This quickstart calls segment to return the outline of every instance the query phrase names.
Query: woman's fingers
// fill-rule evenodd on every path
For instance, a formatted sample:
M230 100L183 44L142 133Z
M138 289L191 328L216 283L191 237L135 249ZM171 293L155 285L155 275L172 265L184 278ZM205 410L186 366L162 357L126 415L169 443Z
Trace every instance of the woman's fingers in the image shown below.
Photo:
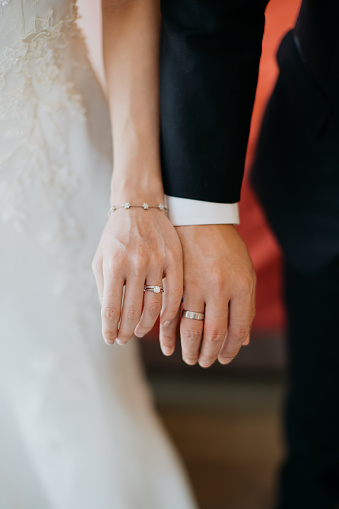
M141 317L144 294L145 282L145 278L144 274L139 274L134 276L130 276L127 280L122 311L121 321L118 333L117 342L120 344L125 344L132 338L135 329Z
M168 265L165 275L164 284L164 290L163 303L160 322L160 343L163 353L167 356L172 354L175 349L177 324L179 319L179 315L183 292L183 272L182 261L181 259L174 263Z
M146 285L154 285L163 286L165 292L161 293L155 293L151 291L146 291L144 297L144 306L142 315L140 321L136 326L135 333L138 337L142 337L152 329L161 311L161 320L160 341L161 347L165 355L169 355L174 352L176 335L175 335L178 318L178 311L180 307L182 296L183 278L182 263L169 265L165 273L165 278L161 280L163 272L157 274L153 269L147 277Z
M190 365L193 365L197 363L199 356L200 348L202 337L204 322L203 320L198 320L182 317L180 328L183 361ZM203 299L190 294L185 294L183 301L183 309L189 311L205 313L205 304Z
M144 301L142 314L140 320L137 324L135 328L135 335L141 338L152 329L161 311L162 303L163 293L158 293L151 290L146 290L144 293ZM156 286L160 288L162 287L162 271L156 271L152 270L146 279L146 285Z
M165 270L165 275L164 284L165 292L161 316L161 324L166 325L165 329L170 325L172 321L176 319L179 308L180 308L183 296L183 263L181 258L170 263Z
M212 365L217 359L225 338L227 332L228 316L228 300L219 299L214 301L210 299L206 304L204 325L203 338L199 358L199 362L200 366L206 368Z
M96 257L94 257L92 264L92 269L95 277L100 304L102 305L103 300L104 286L104 279L103 274L102 259L100 259Z
M113 276L110 271L103 269L103 293L101 314L102 322L102 332L104 340L108 344L113 344L117 337L118 333L118 326L121 314L121 310L124 280L120 277Z
M182 263L173 266L173 270L169 268L163 281L165 291L163 295L163 303L160 322L159 340L162 351L166 356L172 355L175 349L177 329L177 326L180 316L181 305L183 289L183 283L182 279L183 275L182 267Z

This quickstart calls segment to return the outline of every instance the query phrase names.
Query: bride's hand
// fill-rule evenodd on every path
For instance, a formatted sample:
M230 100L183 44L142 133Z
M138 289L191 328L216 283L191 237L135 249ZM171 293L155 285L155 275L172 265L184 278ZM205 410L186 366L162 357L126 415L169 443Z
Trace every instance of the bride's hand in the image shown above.
M159 2L147 1L124 2L113 0L102 0L103 35L103 51L106 75L107 93L112 122L113 156L113 171L111 202L117 204L128 201L132 204L139 204L144 201L155 206L163 200L163 188L161 171L159 135L160 131L159 60L161 15ZM132 209L119 209L111 214L103 233L93 264L102 308L103 335L107 343L112 343L116 340L125 344L135 332L140 338L152 328L162 308L161 324L175 320L181 302L183 285L181 244L174 228L163 211L153 210ZM161 286L164 277L165 293L159 294L148 291L144 293L144 284ZM173 345L174 327L163 328ZM122 314L123 285L126 285ZM165 354L166 339L162 339L162 346Z
M135 333L139 338L151 330L161 311L161 324L167 326L176 319L181 302L183 289L182 249L177 233L164 212L157 209L144 210L137 208L119 209L111 214L104 230L92 265L95 276L102 309L102 332L105 342L112 345L116 339L119 344L125 344ZM165 293L144 292L145 284L165 287ZM166 345L162 344L163 351L167 355ZM173 344L173 338L168 338L169 343ZM123 288L125 284L125 292L123 301Z

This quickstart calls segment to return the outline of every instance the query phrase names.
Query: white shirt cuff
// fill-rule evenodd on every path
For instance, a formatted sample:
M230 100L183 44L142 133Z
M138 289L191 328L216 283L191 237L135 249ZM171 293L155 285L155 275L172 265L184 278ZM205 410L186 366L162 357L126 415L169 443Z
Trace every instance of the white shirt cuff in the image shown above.
M222 203L210 202L169 196L165 195L165 203L169 210L168 213L168 217L174 226L193 225L216 224L240 224L238 203Z

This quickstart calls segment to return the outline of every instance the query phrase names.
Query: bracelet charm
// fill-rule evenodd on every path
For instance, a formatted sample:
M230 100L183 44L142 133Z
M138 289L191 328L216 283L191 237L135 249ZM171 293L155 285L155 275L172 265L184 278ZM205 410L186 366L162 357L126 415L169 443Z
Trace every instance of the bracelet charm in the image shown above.
M158 209L161 211L168 211L168 207L161 203L156 206L152 206L145 202L141 205L133 205L128 202L127 202L123 205L112 205L109 210L108 212L108 216L109 216L114 212L119 209L124 208L124 209L137 208L142 208L143 210L154 209Z

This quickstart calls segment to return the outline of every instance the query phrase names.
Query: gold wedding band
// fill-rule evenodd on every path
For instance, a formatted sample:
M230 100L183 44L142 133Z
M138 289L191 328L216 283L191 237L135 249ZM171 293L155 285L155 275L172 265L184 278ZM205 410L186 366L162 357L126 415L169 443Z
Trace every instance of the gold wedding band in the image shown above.
M196 312L185 310L183 310L182 313L182 317L195 320L204 320L205 316L205 314L204 313Z

